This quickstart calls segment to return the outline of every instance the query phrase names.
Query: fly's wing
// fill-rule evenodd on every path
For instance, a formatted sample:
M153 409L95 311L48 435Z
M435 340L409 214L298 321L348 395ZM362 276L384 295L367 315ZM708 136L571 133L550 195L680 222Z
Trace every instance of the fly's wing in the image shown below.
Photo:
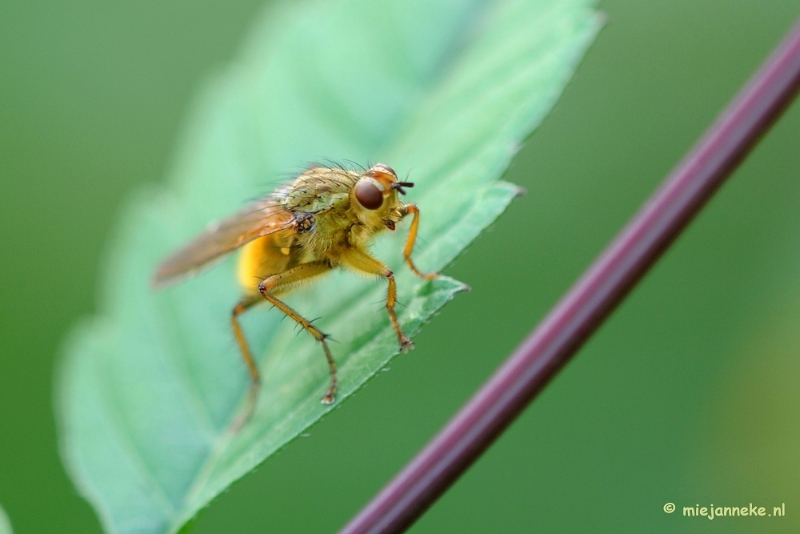
M213 226L190 243L163 261L156 271L153 280L153 285L159 289L183 277L192 275L214 260L219 259L256 238L276 232L294 227L295 223L294 213L277 203L271 197L251 204L233 216Z

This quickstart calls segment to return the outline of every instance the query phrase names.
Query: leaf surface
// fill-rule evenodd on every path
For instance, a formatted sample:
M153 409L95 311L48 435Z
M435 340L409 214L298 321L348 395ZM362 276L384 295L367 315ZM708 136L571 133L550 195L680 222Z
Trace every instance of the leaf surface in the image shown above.
M175 287L156 293L148 287L154 268L165 256L204 229L209 222L235 212L245 202L262 195L310 161L386 162L416 184L406 199L419 205L422 215L414 262L423 270L440 271L503 211L519 190L499 180L519 146L550 110L600 26L590 0L452 0L445 2L338 1L280 2L263 11L236 61L206 84L192 111L165 188L145 189L128 203L105 264L98 313L75 327L66 343L58 383L60 436L63 457L73 480L98 512L107 531L118 533L177 533L210 501L333 409L318 402L327 388L328 372L320 346L264 305L244 316L242 323L265 379L254 418L237 434L227 430L244 403L249 380L229 327L230 310L240 294L234 278L235 262L228 260ZM340 370L337 406L388 363L400 349L383 307L385 284L337 271L316 284L291 293L286 300L338 340L332 347ZM408 222L393 234L378 238L372 252L396 271L402 328L410 337L465 285L446 277L430 282L415 277L403 266L402 253Z
M0 506L0 534L13 534L13 530L9 519L2 506Z

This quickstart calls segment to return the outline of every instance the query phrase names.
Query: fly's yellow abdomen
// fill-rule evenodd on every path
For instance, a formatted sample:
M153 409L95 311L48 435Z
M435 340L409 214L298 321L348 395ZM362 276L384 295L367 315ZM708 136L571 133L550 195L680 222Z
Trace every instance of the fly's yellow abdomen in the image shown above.
M258 293L257 285L268 276L286 271L297 263L297 250L292 247L293 241L291 232L283 231L258 238L250 242L243 247L240 254L238 266L238 281L248 295Z

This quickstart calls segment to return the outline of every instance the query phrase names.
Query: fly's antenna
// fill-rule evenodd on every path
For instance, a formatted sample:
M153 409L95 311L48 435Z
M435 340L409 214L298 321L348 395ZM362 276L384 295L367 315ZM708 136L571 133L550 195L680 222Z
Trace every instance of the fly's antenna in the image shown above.
M391 184L391 188L397 190L400 194L405 195L406 191L402 188L406 187L409 188L413 188L415 183L411 182L395 182Z

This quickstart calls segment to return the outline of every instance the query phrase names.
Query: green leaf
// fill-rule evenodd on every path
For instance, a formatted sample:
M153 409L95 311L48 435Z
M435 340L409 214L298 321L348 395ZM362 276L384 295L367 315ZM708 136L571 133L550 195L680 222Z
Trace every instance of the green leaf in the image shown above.
M0 534L13 534L13 530L9 519L2 506L0 506Z
M242 322L265 379L254 418L237 434L227 430L243 406L249 380L229 328L230 311L239 294L230 260L166 291L153 292L148 285L157 262L211 222L237 210L245 201L268 193L280 178L312 161L386 162L418 185L407 195L423 212L415 260L422 270L441 270L502 212L519 190L498 180L522 142L552 106L600 26L588 0L407 1L281 2L266 9L236 61L208 83L196 103L165 188L143 191L127 206L105 266L98 314L77 326L68 338L58 384L60 435L64 460L77 487L96 508L108 532L175 533L224 490L333 409L320 403L329 374L319 345L266 305L245 315ZM287 301L339 341L332 346L341 373L337 406L388 363L399 347L383 307L386 285L338 271L317 284L288 295ZM402 250L408 223L403 223L394 234L379 238L372 251L396 271L403 329L410 337L465 285L446 277L429 283L414 276L402 264Z

